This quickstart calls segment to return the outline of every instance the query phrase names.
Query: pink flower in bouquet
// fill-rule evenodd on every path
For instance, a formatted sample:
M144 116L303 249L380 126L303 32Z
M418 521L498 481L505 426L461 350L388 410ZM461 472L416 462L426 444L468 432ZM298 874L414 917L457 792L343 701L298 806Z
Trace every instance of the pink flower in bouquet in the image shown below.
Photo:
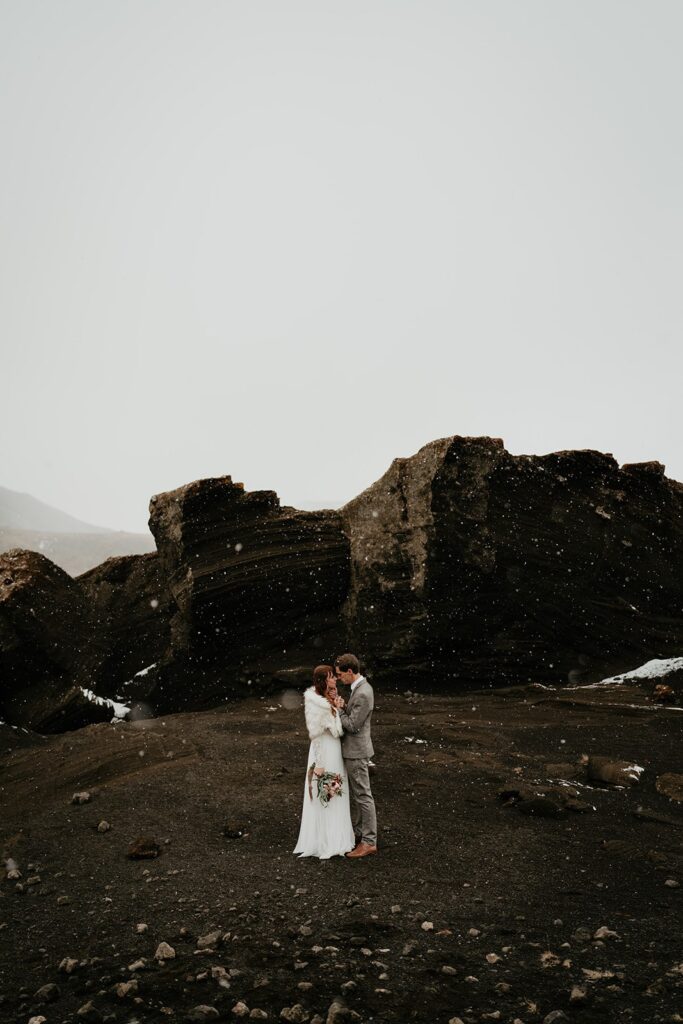
M318 777L317 782L318 796L321 803L326 806L333 797L342 794L342 779L340 773L334 773L326 772Z

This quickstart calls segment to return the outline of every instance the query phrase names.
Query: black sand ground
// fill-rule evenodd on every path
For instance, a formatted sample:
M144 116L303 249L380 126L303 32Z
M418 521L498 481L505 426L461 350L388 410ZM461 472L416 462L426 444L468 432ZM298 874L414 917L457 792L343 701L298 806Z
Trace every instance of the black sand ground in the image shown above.
M656 791L657 775L681 771L681 712L652 708L644 691L622 688L551 691L532 687L511 692L408 700L402 695L378 693L373 730L377 752L373 783L380 819L380 854L362 861L299 861L291 855L297 836L307 748L300 698L254 700L212 712L177 715L136 724L99 725L56 737L31 737L3 726L0 753L0 840L23 874L19 884L3 876L0 886L0 1020L27 1023L32 1014L53 1022L104 1019L126 1022L182 1021L196 1005L214 1006L220 1020L237 1020L240 1002L276 1021L290 1007L289 1020L323 1018L337 996L364 1021L540 1021L557 1009L576 1022L682 1020L683 948L681 921L683 807ZM542 791L550 778L585 782L582 770L573 768L583 753L631 760L644 768L640 784L630 788L579 788L579 797L596 808L552 817L526 815L497 797L509 783L524 783ZM128 846L139 836L152 836L161 846L157 860L128 860ZM197 951L197 938L217 929L223 937L210 952ZM162 940L175 948L175 958L158 965L153 956ZM94 795L82 806L71 805L72 793L87 788ZM54 982L54 1001L42 1005L37 989ZM633 814L641 806L670 820L651 822ZM118 996L116 984L137 977L137 990ZM58 965L67 956L80 962L68 976ZM592 939L602 925L617 937ZM96 826L105 818L113 827L101 835ZM222 988L212 968L227 971ZM571 1003L574 985L586 995ZM146 968L128 970L141 957Z

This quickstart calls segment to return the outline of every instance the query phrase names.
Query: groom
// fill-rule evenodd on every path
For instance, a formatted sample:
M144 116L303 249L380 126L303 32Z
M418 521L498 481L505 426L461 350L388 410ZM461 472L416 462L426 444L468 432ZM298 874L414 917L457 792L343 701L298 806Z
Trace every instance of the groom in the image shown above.
M342 740L342 752L349 781L352 820L357 842L356 847L345 855L350 858L360 858L377 853L377 835L376 812L369 781L369 761L374 753L371 737L371 721L374 704L374 693L371 685L360 673L359 660L352 654L344 654L335 661L335 673L338 680L352 688L345 709L341 700L339 710L341 723L344 733Z

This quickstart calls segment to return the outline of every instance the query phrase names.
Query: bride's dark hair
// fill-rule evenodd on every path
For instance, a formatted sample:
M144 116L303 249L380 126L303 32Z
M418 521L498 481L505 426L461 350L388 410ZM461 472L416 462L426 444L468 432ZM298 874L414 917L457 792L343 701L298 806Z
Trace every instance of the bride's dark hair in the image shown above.
M313 686L317 694L322 697L326 697L327 681L329 674L334 675L334 670L331 665L323 664L318 666L314 669L313 676Z

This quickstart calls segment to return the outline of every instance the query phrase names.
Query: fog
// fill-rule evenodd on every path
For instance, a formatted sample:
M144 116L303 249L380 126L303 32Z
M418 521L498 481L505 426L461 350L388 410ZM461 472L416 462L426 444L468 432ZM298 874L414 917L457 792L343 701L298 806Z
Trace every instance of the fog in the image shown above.
M1 3L0 334L2 383L0 485L32 494L84 520L118 529L145 530L149 496L201 477L230 474L249 488L275 489L286 503L333 505L349 499L382 474L394 457L411 454L432 438L456 434L501 436L514 454L589 447L611 452L620 462L659 459L676 479L683 479L680 418L683 140L681 130L683 8L679 3L597 0L589 4L496 0L490 2L248 3L109 2Z

